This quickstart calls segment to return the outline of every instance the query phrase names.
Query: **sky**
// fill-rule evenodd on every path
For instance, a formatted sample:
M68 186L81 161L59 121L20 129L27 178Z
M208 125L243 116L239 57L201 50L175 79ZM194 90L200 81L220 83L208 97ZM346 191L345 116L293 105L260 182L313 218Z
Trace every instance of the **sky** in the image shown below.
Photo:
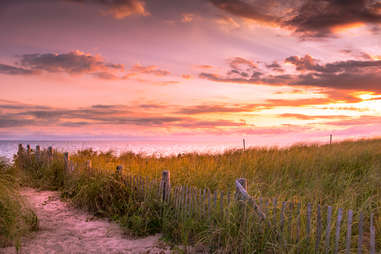
M276 145L305 142L327 142L331 133L335 140L381 136L381 1L369 0L129 0L1 0L0 6L0 139L111 139L144 140L160 139L181 142L198 140L206 142L248 139L252 145Z

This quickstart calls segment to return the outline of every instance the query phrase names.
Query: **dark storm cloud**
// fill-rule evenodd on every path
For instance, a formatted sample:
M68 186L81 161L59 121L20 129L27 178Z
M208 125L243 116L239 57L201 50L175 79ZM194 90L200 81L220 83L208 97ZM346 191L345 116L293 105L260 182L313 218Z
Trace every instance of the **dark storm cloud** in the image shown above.
M358 23L373 24L381 24L381 3L375 0L306 0L303 4L297 11L296 15L286 22L285 24L295 28L297 32L303 33L308 35L317 36L324 36L332 32L332 28L354 24Z
M294 31L305 37L323 37L328 36L334 33L333 29L339 27L348 26L359 23L364 24L377 25L381 24L381 3L376 0L297 0L293 1L281 0L271 0L267 1L255 0L242 1L244 0L208 0L217 7L236 16L263 23L274 24Z
M310 86L336 89L357 90L381 92L381 60L354 60L338 61L324 64L320 64L319 60L307 55L303 57L293 56L286 58L284 62L294 65L296 72L285 73L281 75L274 74L271 71L261 70L259 72L258 68L252 68L244 74L232 70L228 71L227 75L222 75L214 73L208 73L204 72L199 74L200 78L211 80L217 82L224 82L246 84L284 85L293 86Z

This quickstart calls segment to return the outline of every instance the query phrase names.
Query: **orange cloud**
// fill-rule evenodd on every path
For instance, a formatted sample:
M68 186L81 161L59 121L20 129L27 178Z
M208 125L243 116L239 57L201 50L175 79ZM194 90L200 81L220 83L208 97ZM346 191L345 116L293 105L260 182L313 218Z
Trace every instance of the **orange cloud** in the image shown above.
M285 114L281 114L277 115L280 117L287 118L293 118L301 120L308 120L325 119L348 119L352 118L350 116L342 115L310 115L291 113L283 113Z
M193 21L194 15L195 14L189 13L183 13L182 16L182 22L185 23L191 23Z
M193 77L193 76L189 74L182 74L182 78L189 80L194 78Z
M147 66L139 65L141 64L137 64L133 66L130 71L133 72L145 74L152 74L158 76L166 76L170 74L170 72L166 70L159 69L159 67L154 65Z
M106 7L106 9L102 10L100 14L106 15L110 15L117 19L123 19L129 16L133 15L146 16L150 15L150 12L146 10L145 6L145 2L140 0L110 0L106 1L102 0L67 0L67 1L91 4L95 4Z

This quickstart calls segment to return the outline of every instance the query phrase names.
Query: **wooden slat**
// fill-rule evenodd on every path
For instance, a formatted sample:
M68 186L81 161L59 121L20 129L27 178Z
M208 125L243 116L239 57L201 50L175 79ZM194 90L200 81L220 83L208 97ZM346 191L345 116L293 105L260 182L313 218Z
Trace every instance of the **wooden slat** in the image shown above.
M183 199L184 193L183 195L184 189L185 188L182 185L180 186L179 187L178 207L180 213L181 213L183 209Z
M292 242L292 221L293 213L294 205L292 201L289 204L288 223L287 221L288 225L288 232L289 238Z
M297 208L297 222L296 237L296 243L298 243L300 239L300 235L301 223L301 213L300 215L301 209L301 203L298 203Z
M347 226L346 243L346 248L345 253L348 254L350 253L351 243L352 226L352 221L353 211L349 209L348 212L347 222Z
M325 252L328 253L329 253L330 247L330 242L331 224L332 210L332 206L328 206L327 211L327 221L326 228L325 245Z
M189 186L188 191L188 215L192 214L193 206L193 187Z
M277 216L276 210L277 212L277 200L275 197L273 200L273 209L272 213L273 219L273 223L275 226L277 222L276 218L277 218L276 214Z
M307 237L310 238L311 234L311 217L312 207L310 203L308 203L307 206L307 214L306 229Z
M265 215L267 219L268 214L269 202L269 201L267 198L263 209L263 212Z
M207 197L208 202L207 205L207 216L209 220L211 213L211 194L209 189L208 188Z
M284 215L287 202L286 201L282 202L282 204L280 218L280 230L283 234L284 226Z
M259 207L263 212L263 201L262 197L259 197L258 202Z
M174 190L174 195L173 193L174 202L175 210L177 213L178 207L178 201L177 203L178 199L178 186L176 186Z
M375 234L374 219L374 215L375 214L371 213L370 220L370 254L374 254L376 253L375 244Z
M224 216L224 194L222 190L220 193L220 211L221 217L223 220Z
M362 253L363 236L363 212L360 212L359 219L358 230L359 234L358 241L358 249L357 253L360 254Z
M188 203L187 205L187 200L188 186L186 185L184 186L183 201L183 214L185 215L187 211Z
M317 221L316 226L315 243L315 253L319 253L320 242L321 238L322 225L321 216L321 208L319 203L317 206Z
M217 209L217 192L215 189L213 197L213 209L215 213Z
M342 213L342 208L339 208L338 211L336 224L335 241L335 249L334 253L337 254L339 250L340 233L342 218L343 214Z
M202 216L203 208L202 192L201 188L200 190L199 188L198 199L198 210L199 208L198 212L199 216Z
M207 192L205 188L203 189L202 198L202 210L201 215L204 216L205 216L206 206L206 192Z

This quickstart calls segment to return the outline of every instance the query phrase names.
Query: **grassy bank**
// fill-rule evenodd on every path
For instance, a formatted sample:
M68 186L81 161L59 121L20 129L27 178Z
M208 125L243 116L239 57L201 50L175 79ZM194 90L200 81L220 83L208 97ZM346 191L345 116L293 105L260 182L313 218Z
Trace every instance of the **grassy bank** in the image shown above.
M33 185L60 189L66 197L71 198L76 205L99 215L113 218L130 231L138 235L161 232L174 243L199 245L211 252L244 253L312 253L308 238L302 239L297 243L284 248L284 239L280 236L279 227L269 227L262 231L257 222L245 224L243 220L256 221L253 214L242 217L242 208L239 204L228 206L223 216L214 210L209 217L198 213L189 215L179 214L173 205L160 202L160 198L154 190L148 197L139 193L138 184L132 187L125 183L127 178L114 173L117 165L123 165L122 175L138 175L155 179L159 179L163 170L170 170L172 186L188 185L202 189L219 190L225 193L234 191L234 181L241 176L248 180L248 193L257 198L274 198L296 202L304 205L309 202L316 204L333 206L334 217L338 208L354 210L354 225L358 224L357 217L361 211L365 213L372 211L378 215L381 205L381 140L370 140L350 141L329 145L300 145L287 148L254 148L245 150L231 150L221 154L187 154L162 158L126 153L118 157L110 153L99 153L89 150L81 151L71 155L71 160L75 166L75 170L65 176L63 155L58 153L49 166L31 161L19 160L15 162L27 173ZM381 220L376 216L375 225L378 246L380 244ZM92 160L92 170L87 169L87 160ZM288 234L294 234L294 228L290 228ZM343 230L341 238L346 238ZM365 241L369 241L369 236L365 236ZM352 242L355 247L356 237ZM323 218L327 215L322 211Z
M37 218L33 212L33 211L28 208L18 193L19 184L18 183L17 177L15 177L15 169L0 160L0 247L12 245L19 249L21 237L31 231L37 229L38 223Z

